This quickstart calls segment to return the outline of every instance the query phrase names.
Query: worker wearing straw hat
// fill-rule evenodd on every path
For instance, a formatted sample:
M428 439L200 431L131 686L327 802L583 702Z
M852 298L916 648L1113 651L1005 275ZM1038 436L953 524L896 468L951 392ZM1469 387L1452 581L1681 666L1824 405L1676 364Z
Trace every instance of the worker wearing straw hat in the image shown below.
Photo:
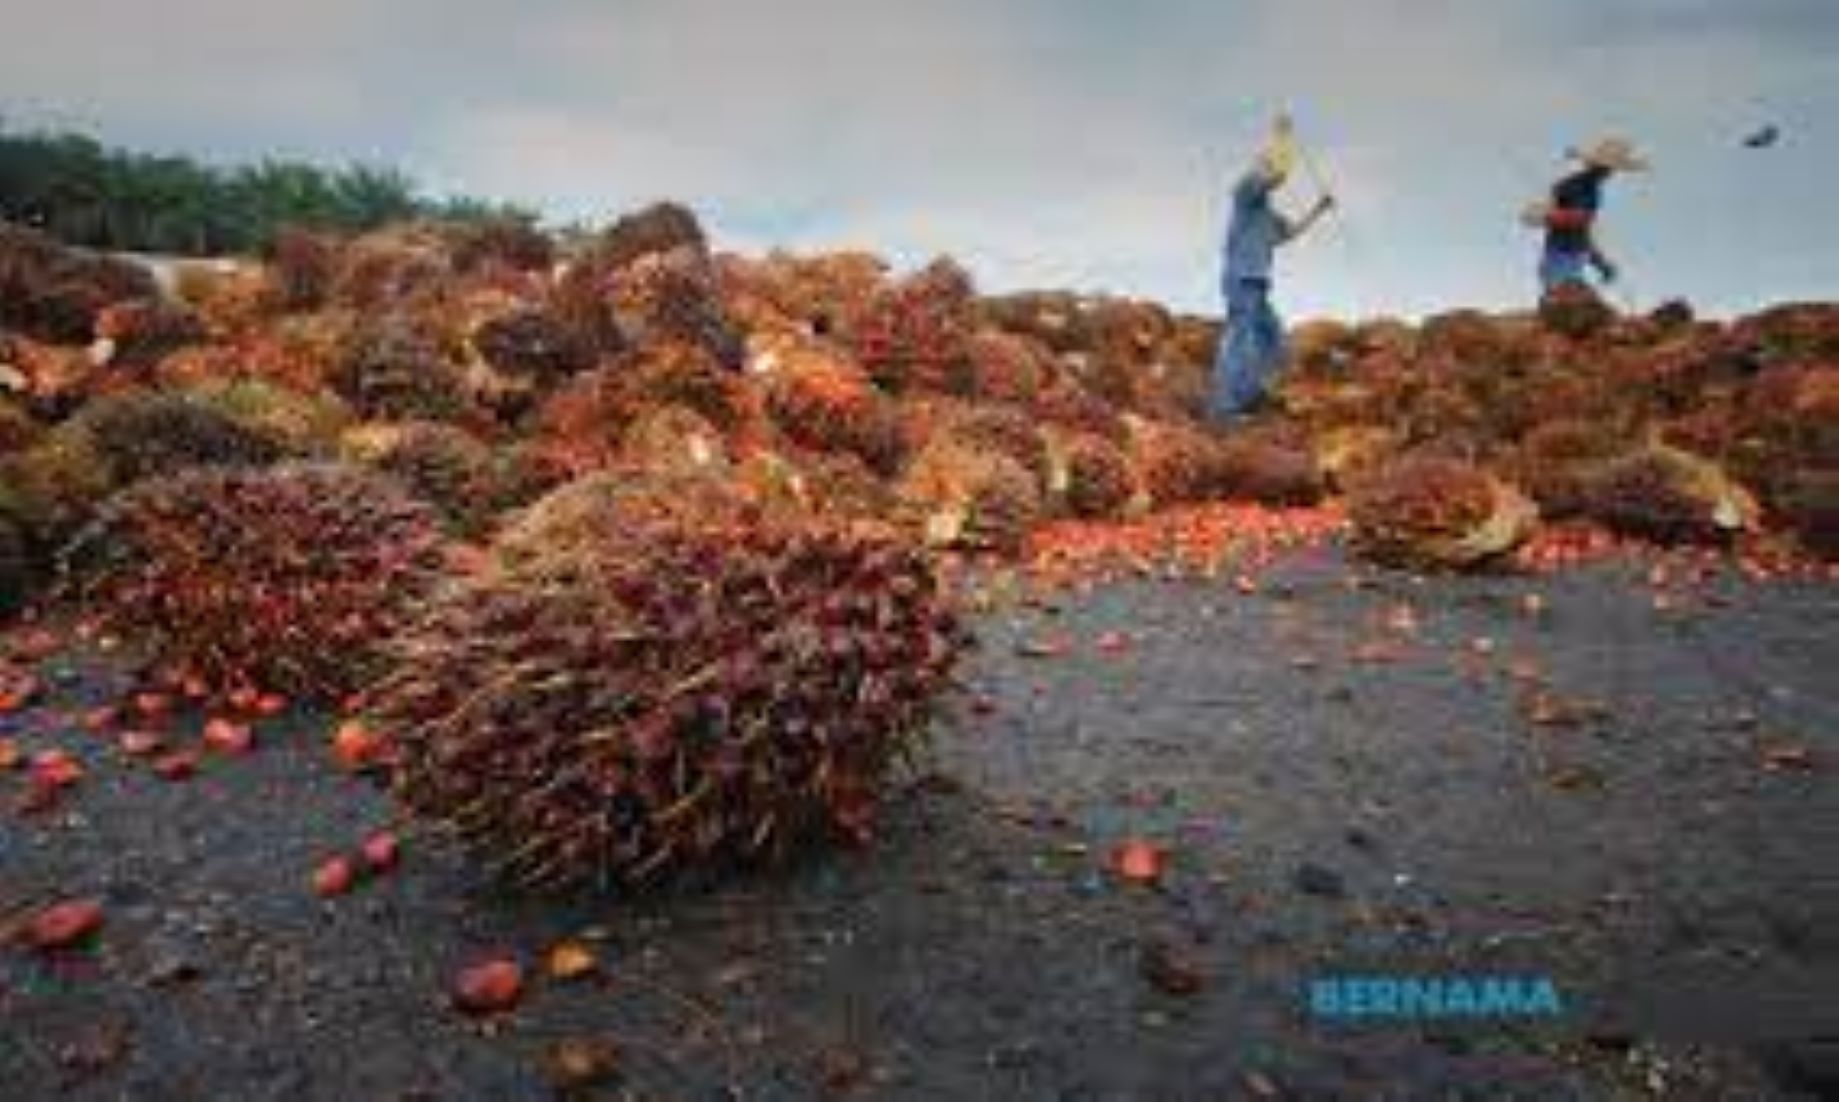
M1598 246L1592 229L1602 202L1604 184L1616 173L1645 172L1649 166L1624 138L1605 138L1586 150L1570 150L1569 155L1582 164L1579 169L1555 183L1548 203L1537 205L1529 214L1528 221L1546 230L1539 269L1540 284L1546 293L1566 284L1587 285L1587 270L1593 266L1605 282L1614 282L1617 268Z
M1216 356L1211 402L1213 416L1221 422L1252 411L1264 399L1270 378L1280 366L1283 354L1283 325L1269 301L1275 249L1301 236L1335 204L1325 193L1301 220L1288 220L1274 208L1271 196L1287 182L1298 155L1290 119L1280 116L1268 144L1234 189L1230 222L1224 244L1222 287L1227 317Z

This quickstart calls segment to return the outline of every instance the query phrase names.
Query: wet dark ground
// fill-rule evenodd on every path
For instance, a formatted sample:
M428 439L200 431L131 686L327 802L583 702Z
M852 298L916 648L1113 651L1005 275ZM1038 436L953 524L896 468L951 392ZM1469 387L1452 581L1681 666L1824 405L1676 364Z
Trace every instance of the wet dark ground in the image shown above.
M27 749L64 745L92 763L88 775L54 813L0 818L0 913L55 896L99 896L108 921L92 950L52 957L0 948L0 1096L9 1099L511 1099L551 1095L549 1050L565 1041L616 1048L619 1074L585 1097L1038 1099L1812 1097L1833 1089L1839 1032L1839 813L1830 770L1839 753L1839 587L1722 580L1661 610L1638 570L1611 565L1548 579L1438 579L1359 573L1326 550L1284 561L1248 596L1215 582L1137 582L987 611L957 717L940 727L933 772L894 801L877 847L648 900L519 898L495 889L436 840L407 834L403 866L339 899L314 898L313 866L390 821L384 794L335 770L325 751L326 723L296 718L261 729L258 751L179 784L158 780L45 710L10 721ZM1377 974L1552 976L1564 1006L1555 1020L1332 1023L1311 1019L1303 992L1314 977ZM487 1025L455 1013L445 995L459 967L501 954L525 961L534 978L517 1013ZM1159 887L1123 883L1108 867L1112 846L1134 836L1167 846L1170 864ZM581 938L601 960L598 976L564 982L543 975L542 951L560 938ZM65 688L59 707L98 687L90 676ZM23 778L0 776L0 801L24 791Z

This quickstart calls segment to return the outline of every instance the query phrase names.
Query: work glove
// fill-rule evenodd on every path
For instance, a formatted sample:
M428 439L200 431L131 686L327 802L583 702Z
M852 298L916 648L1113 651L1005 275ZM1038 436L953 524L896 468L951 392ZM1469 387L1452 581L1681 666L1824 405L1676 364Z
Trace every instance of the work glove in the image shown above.
M1598 259L1595 264L1603 283L1613 283L1617 280L1618 270L1614 264L1605 259Z

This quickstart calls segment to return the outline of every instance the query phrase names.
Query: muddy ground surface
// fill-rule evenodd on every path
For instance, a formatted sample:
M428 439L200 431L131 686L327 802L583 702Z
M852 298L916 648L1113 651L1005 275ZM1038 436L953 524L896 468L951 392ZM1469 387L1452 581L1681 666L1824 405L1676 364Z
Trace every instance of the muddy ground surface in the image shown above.
M1435 579L1353 570L1332 550L1287 559L1247 595L1219 582L1131 581L1041 602L994 602L955 717L940 726L932 774L893 801L876 847L648 899L516 897L435 839L406 833L402 866L341 898L316 899L308 883L315 864L391 821L387 795L330 763L324 718L296 716L261 727L257 751L175 784L127 764L71 719L107 688L106 660L74 659L53 702L5 722L28 750L60 745L83 756L90 771L54 811L0 818L0 911L72 894L100 897L108 919L91 949L52 955L0 948L0 1096L10 1099L506 1099L550 1097L558 1044L617 1051L617 1071L583 1097L1031 1099L1809 1097L1834 1089L1836 1014L1818 995L1839 990L1839 818L1830 769L1839 756L1839 587L1722 580L1661 602L1638 567L1608 565L1549 579ZM1326 1022L1310 1017L1303 991L1322 975L1551 975L1563 1012L1547 1021ZM458 968L500 954L524 960L534 978L516 1013L484 1024L453 1011L445 995ZM1108 868L1113 845L1130 837L1165 845L1169 864L1159 886L1125 883ZM600 972L567 983L543 975L544 949L567 937L592 947ZM0 799L11 804L26 782L0 774Z

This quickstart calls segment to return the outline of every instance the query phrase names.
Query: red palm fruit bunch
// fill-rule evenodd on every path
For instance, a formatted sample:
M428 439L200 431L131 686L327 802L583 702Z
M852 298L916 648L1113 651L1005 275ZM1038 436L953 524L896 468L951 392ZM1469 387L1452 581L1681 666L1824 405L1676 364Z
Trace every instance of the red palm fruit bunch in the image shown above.
M858 320L851 335L855 353L878 384L895 391L915 389L967 394L972 384L968 342L975 323L973 284L968 274L951 260L942 258L877 293Z
M1211 434L1185 424L1131 418L1128 451L1137 481L1156 508L1214 500L1224 491L1220 480L1219 441Z
M1068 373L1059 373L1050 379L1030 401L1031 410L1044 423L1071 431L1092 434L1122 445L1129 437L1128 421L1113 405L1096 396Z
M943 435L924 448L909 465L896 487L895 516L904 527L919 534L931 546L1012 552L1018 550L1044 513L1038 481L1016 461L1001 453L976 449Z
M36 339L68 344L90 341L96 314L116 302L157 297L157 289L150 271L137 264L67 248L41 232L0 222L0 324Z
M297 312L312 311L324 306L331 292L340 261L340 243L327 235L298 227L288 227L278 233L272 245L270 261L281 304L285 310Z
M706 348L691 342L667 341L632 350L614 364L614 369L629 394L635 410L658 405L678 405L697 412L723 433L734 431L747 415L746 387L741 378L728 369Z
M647 410L630 425L622 436L620 468L634 472L702 474L718 478L724 477L732 470L732 459L727 442L707 419L686 407L670 405Z
M457 272L468 275L499 269L517 272L548 272L556 258L555 244L549 237L526 220L513 217L493 217L482 220L457 223L443 227L452 253L452 263Z
M518 381L537 387L547 387L592 367L594 362L594 350L566 326L550 309L540 306L520 306L491 314L477 324L467 338L472 350L493 370Z
M394 647L397 668L367 694L369 720L392 734L401 757L394 791L413 813L451 827L508 879L530 887L647 886L684 871L720 872L825 839L867 841L889 769L918 746L964 640L922 555L897 543L866 538L809 519L762 513L736 498L687 506L674 495L633 490L564 570L505 570L451 588Z
M1028 473L1038 487L1045 487L1049 473L1049 454L1045 436L1024 408L996 403L952 403L944 409L938 433L971 449L993 453L1010 459Z
M1098 519L1118 516L1126 507L1136 493L1129 462L1122 450L1103 438L1089 434L1055 432L1049 435L1049 456L1048 493L1072 516L1084 519Z
M706 235L693 211L678 203L663 201L620 217L593 242L591 254L596 260L612 268L622 268L646 256L683 250L697 255L707 255L708 243Z
M339 695L376 671L380 642L419 601L435 580L444 548L432 511L382 477L339 465L293 464L257 470L208 469L145 482L111 499L65 551L60 564L67 588L103 626L222 690L253 684L302 697Z
M178 348L204 340L206 333L202 321L189 307L159 299L137 299L110 305L97 314L93 332L99 340L108 342L111 365L136 368L151 366Z
M969 362L971 394L980 399L1013 403L1025 403L1034 399L1051 377L1053 369L1051 353L1032 338L992 328L982 328L969 337L966 352Z
M614 315L622 331L641 344L676 342L696 346L732 372L743 368L746 357L745 339L727 317L714 267L708 256L685 248L647 255L614 272L608 285Z
M263 466L281 460L286 450L276 439L238 421L213 405L179 394L154 391L137 391L102 398L86 406L63 431L84 431L92 447L106 465L110 483L118 488L149 478L170 475L197 466Z
M1839 359L1839 308L1830 303L1790 303L1771 308L1745 318L1736 323L1733 334L1739 341L1753 348L1767 362L1789 362L1801 360L1832 362Z
M374 419L459 419L469 413L463 374L430 330L407 314L392 314L364 320L344 338L329 380L332 389L363 417Z
M1576 516L1582 509L1586 484L1594 471L1626 448L1626 439L1608 423L1580 418L1569 418L1542 423L1531 430L1503 466L1537 502L1543 516L1554 519Z
M1538 311L1540 321L1547 329L1574 340L1585 340L1603 333L1614 322L1615 312L1594 290L1580 283L1566 283L1546 292L1540 300Z
M1726 543L1757 526L1759 508L1750 493L1709 460L1664 445L1649 444L1600 466L1587 478L1582 491L1581 512L1617 531L1661 543Z
M1228 438L1216 444L1214 462L1219 491L1225 498L1273 506L1306 506L1318 503L1326 494L1326 477L1313 451L1302 443L1267 437L1235 437Z
M1407 456L1383 468L1357 485L1347 501L1355 549L1374 561L1403 567L1466 569L1482 566L1509 554L1530 536L1538 520L1537 506L1517 490L1478 467L1453 459Z
M399 225L373 231L348 242L339 250L337 268L330 287L331 302L365 312L385 310L414 298L441 293L453 280L452 256L446 242L431 228L413 225Z
M799 446L823 452L854 455L884 477L896 474L907 453L900 414L895 405L870 382L863 370L844 358L807 349L790 348L773 352L775 367L765 378L766 408L782 432Z
M504 496L498 458L489 445L460 427L437 422L404 422L366 425L345 434L344 449L348 458L372 467L398 480L417 498L433 506L450 530L462 536L478 536L493 523Z

